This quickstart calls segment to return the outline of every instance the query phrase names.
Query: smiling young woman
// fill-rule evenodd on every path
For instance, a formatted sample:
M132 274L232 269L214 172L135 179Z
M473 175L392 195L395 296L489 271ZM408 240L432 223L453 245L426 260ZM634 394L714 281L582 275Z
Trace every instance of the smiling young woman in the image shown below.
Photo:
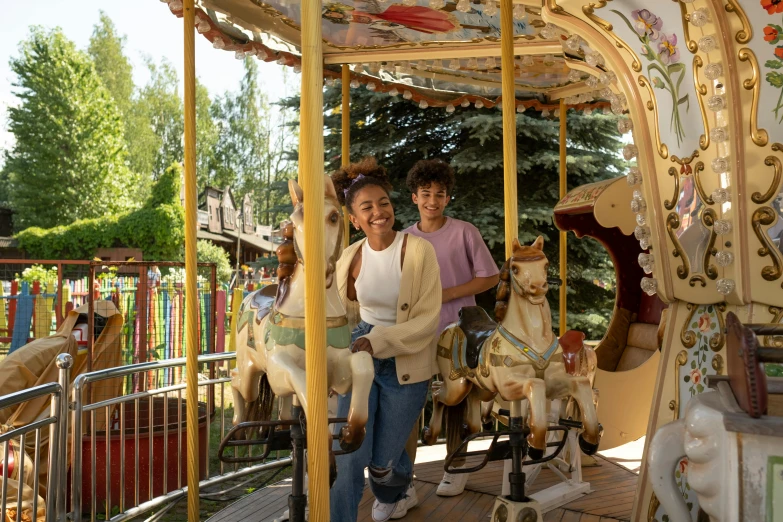
M373 355L375 375L369 399L367 430L362 446L355 452L337 457L338 476L331 490L331 521L355 521L364 488L364 469L369 468L370 486L377 499L373 507L373 520L379 522L404 516L417 502L412 483L412 463L403 448L425 402L434 359L442 295L438 263L434 248L427 240L392 230L395 220L386 171L371 157L344 167L331 175L337 192L348 210L353 227L364 231L366 238L348 247L338 261L336 274L339 291L353 328L351 350L366 351ZM350 402L350 394L339 397L338 416L345 416Z

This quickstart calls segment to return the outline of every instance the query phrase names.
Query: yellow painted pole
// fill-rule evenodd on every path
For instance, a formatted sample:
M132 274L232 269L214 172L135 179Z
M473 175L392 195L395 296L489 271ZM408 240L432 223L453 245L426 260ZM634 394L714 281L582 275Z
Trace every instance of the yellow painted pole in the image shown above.
M308 428L307 432L310 518L310 522L329 522L329 476L328 455L331 438L327 424L326 340L324 231L323 211L324 195L323 126L323 62L320 0L301 0L302 38L302 60L300 122L300 140L299 179L303 189L303 198L306 203L304 211L305 320L306 336L306 375Z
M502 0L500 9L502 86L503 131L504 183L505 237L505 251L507 260L512 254L512 240L518 237L517 180L516 121L514 69L513 40L514 36L513 27L513 0Z
M561 283L559 291L559 313L560 317L559 326L559 331L561 336L566 332L567 326L567 296L566 292L567 288L566 282L567 278L567 231L560 231L560 238L559 253L560 275ZM559 144L560 162L559 191L561 200L565 197L567 190L566 180L567 176L566 141L566 132L567 128L566 117L567 106L561 97L560 104L559 123L560 121Z
M195 165L196 157L195 80L195 23L194 0L183 0L184 36L184 129L185 133L184 148L185 184L185 262L186 277L185 286L187 340L186 345L186 386L187 460L188 520L200 520L199 497L199 475L198 402L198 357L199 341L198 328L199 310L197 286L197 256L196 252L197 212L197 194Z
M342 143L341 160L342 167L350 164L350 70L348 64L342 64L342 107L341 109L342 123L341 145ZM350 221L347 209L344 205L343 209L344 225L344 232L343 237L344 247L348 246L350 242Z

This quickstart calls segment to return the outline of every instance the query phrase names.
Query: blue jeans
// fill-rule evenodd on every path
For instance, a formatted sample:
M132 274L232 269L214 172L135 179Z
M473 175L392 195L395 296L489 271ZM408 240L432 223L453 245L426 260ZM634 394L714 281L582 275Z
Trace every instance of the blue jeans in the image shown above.
M330 491L331 522L353 522L357 520L358 506L362 498L365 483L363 470L369 467L370 487L377 500L384 503L393 503L405 497L406 490L412 479L413 465L404 449L410 433L426 401L428 381L402 385L398 383L395 358L383 359L374 359L375 376L369 397L366 436L360 448L355 452L337 457L337 478ZM337 417L347 417L351 397L351 393L339 396ZM352 342L370 332L373 326L362 321L352 333ZM335 449L339 449L339 444L335 440Z

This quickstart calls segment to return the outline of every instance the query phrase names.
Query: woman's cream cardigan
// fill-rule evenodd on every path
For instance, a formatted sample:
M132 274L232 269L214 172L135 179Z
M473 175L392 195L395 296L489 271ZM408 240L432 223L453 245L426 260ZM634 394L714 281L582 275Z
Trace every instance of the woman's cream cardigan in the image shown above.
M377 326L366 336L371 343L375 358L382 359L395 357L398 380L401 384L410 384L430 379L435 363L436 348L438 339L437 334L442 298L439 268L434 248L428 240L408 234L402 271L397 309L397 324L389 327ZM339 295L346 308L352 329L360 320L358 302L347 300L348 274L352 260L366 240L364 239L346 248L337 264L336 273ZM385 281L377 281L378 286Z

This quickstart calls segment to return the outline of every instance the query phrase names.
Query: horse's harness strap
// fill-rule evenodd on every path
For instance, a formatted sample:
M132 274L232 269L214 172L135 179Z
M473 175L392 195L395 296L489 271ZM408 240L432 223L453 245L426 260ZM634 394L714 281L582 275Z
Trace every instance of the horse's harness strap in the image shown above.
M540 354L531 347L526 345L518 339L501 325L498 325L498 333L521 353L531 360L538 368L542 369L549 365L549 360L556 350L558 346L558 339L555 335L553 342L544 354ZM507 362L499 357L494 358L490 357L490 364L496 366L514 366L505 363ZM499 362L495 365L493 361Z
M277 345L294 345L305 350L305 327L303 318L289 317L272 310L269 317L265 334L265 345L269 348L269 343L272 339ZM346 316L333 318L327 318L327 346L339 349L349 348L351 341L351 333Z

